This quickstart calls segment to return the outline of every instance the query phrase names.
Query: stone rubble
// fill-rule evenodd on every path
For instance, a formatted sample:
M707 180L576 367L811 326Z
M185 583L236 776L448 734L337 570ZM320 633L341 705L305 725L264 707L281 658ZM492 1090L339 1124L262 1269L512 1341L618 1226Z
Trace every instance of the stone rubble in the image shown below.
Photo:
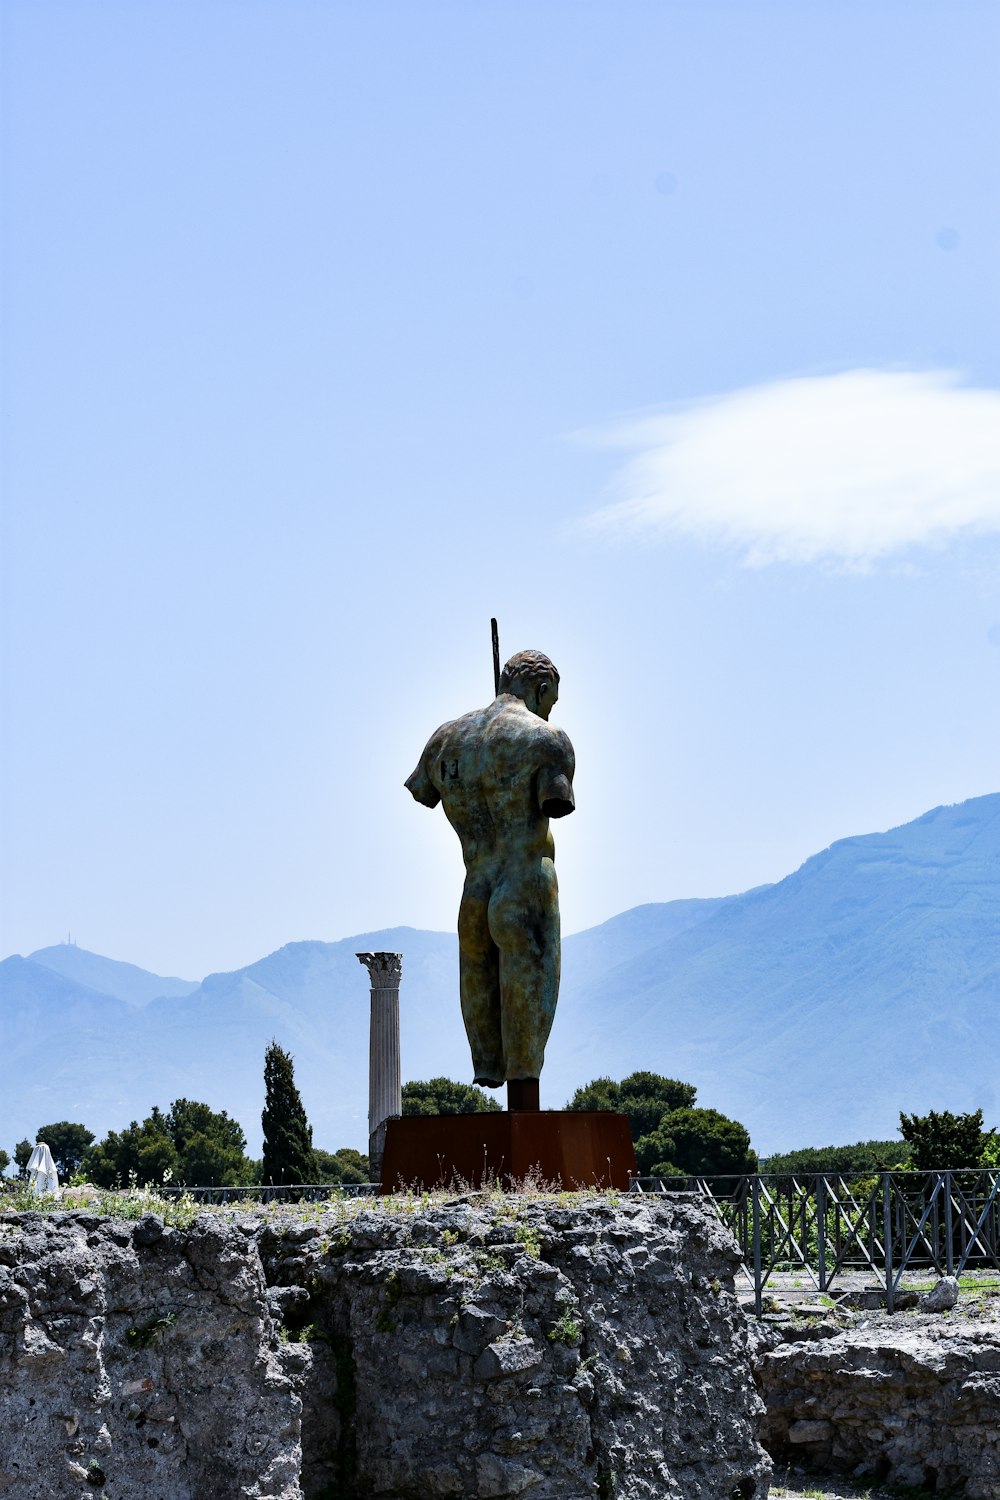
M937 1313L947 1311L954 1307L959 1299L959 1287L957 1279L953 1276L947 1276L938 1280L933 1288L919 1299L918 1305L921 1311L927 1313Z

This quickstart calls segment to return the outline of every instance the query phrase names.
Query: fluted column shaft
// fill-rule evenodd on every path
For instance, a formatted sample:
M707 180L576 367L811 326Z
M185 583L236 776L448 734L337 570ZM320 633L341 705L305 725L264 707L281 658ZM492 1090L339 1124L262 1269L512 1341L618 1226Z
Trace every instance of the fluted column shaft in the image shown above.
M369 1155L371 1180L379 1181L387 1120L401 1115L401 1075L400 1052L399 991L402 970L402 954L382 953L357 953L358 960L368 969L371 985L370 1056L369 1077Z

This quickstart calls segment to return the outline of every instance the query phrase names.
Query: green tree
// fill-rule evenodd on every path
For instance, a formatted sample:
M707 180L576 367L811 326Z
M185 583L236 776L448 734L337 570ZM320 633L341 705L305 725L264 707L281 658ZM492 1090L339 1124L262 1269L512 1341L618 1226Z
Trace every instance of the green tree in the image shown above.
M266 1184L300 1184L315 1181L316 1170L313 1152L312 1133L294 1078L293 1058L273 1040L266 1051L264 1075L266 1096L262 1119L264 1141L262 1165L262 1175Z
M404 1116L454 1115L461 1114L495 1112L500 1111L500 1104L479 1086L456 1082L445 1077L436 1077L426 1081L411 1081L402 1086L402 1112Z
M223 1111L217 1113L204 1103L182 1099L174 1101L166 1115L156 1105L142 1124L134 1121L121 1132L110 1131L104 1140L90 1148L82 1166L93 1182L102 1187L127 1186L133 1176L138 1183L160 1185L167 1179L190 1187L244 1184L253 1180L253 1165L246 1157L243 1129Z
M177 1158L174 1174L177 1181L189 1186L229 1186L249 1183L253 1177L253 1164L245 1157L246 1139L241 1126L224 1111L216 1112L204 1103L181 1099L173 1103L166 1119L167 1127Z
M318 1148L314 1148L314 1155L316 1166L316 1181L323 1183L368 1183L370 1179L369 1158L353 1148L340 1148L334 1154Z
M41 1126L36 1134L36 1140L45 1142L50 1148L60 1179L67 1179L79 1171L88 1150L96 1137L84 1125L66 1120Z
M127 1187L133 1176L140 1185L161 1185L167 1173L174 1175L178 1166L177 1154L169 1131L167 1118L155 1105L150 1115L141 1124L135 1120L121 1132L110 1131L104 1140L90 1148L84 1160L83 1168L89 1179L100 1187Z
M17 1169L17 1177L24 1181L27 1177L27 1164L33 1150L33 1143L27 1139L23 1139L14 1146L14 1158Z
M789 1178L805 1174L836 1174L869 1173L896 1169L902 1166L908 1158L908 1148L902 1140L873 1140L847 1145L816 1148L803 1148L791 1152L775 1154L760 1162L760 1171Z
M626 1113L629 1117L634 1142L656 1130L664 1114L670 1111L693 1107L697 1091L693 1085L646 1071L630 1074L619 1083L607 1077L599 1078L577 1090L566 1109L577 1111L604 1110Z
M972 1113L958 1114L931 1111L925 1116L900 1114L900 1133L909 1145L913 1169L921 1171L950 1170L982 1166L984 1155L997 1133L992 1129L984 1132L982 1108Z
M0 1148L0 1177L4 1174L11 1161L10 1155L5 1151Z
M680 1108L664 1114L657 1128L636 1142L636 1156L640 1175L667 1176L679 1173L686 1175L741 1175L757 1171L757 1159L751 1148L749 1134L743 1125L712 1109Z

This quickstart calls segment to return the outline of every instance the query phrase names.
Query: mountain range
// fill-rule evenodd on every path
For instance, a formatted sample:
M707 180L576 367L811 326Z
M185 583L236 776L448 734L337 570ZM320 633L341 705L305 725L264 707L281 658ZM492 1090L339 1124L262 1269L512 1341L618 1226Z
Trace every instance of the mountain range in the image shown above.
M699 1103L742 1120L760 1152L894 1135L900 1111L985 1109L987 1123L1000 1123L1000 944L1000 793L936 809L897 829L840 840L779 882L738 895L640 906L563 941L563 988L542 1079L543 1105L558 1109L586 1080L649 1069L696 1084ZM0 962L0 1143L6 1150L50 1120L78 1119L100 1136L180 1097L199 1099L240 1119L253 1154L259 1152L264 1048L273 1037L291 1052L317 1146L367 1146L368 977L355 952L385 949L402 953L401 1023L404 1078L469 1077L469 1060L457 1000L457 942L452 935L398 927L335 942L293 942L245 968L195 981L165 978L67 944Z

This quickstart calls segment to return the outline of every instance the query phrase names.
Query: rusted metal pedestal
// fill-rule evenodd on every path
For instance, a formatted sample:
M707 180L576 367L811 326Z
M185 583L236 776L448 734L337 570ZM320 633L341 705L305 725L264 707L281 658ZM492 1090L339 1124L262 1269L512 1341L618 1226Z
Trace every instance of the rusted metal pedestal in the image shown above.
M498 1182L502 1187L530 1175L569 1190L594 1187L628 1189L630 1176L637 1172L628 1116L609 1112L525 1111L478 1114L404 1117L388 1120L379 1191L386 1194L403 1188L434 1189Z

